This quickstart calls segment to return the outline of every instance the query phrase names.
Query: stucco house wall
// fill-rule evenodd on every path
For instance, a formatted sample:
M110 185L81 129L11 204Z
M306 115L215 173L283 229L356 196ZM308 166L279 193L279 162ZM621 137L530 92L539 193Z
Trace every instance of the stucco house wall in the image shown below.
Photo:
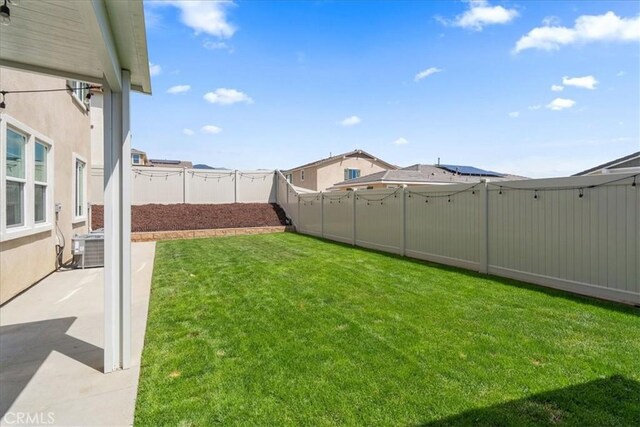
M361 172L360 176L364 176L385 170L387 169L378 161L365 158L360 158L348 157L339 161L321 166L318 171L318 189L325 190L331 187L336 183L344 181L344 169L348 168L353 169L359 169Z
M85 190L89 179L88 167L91 163L90 128L89 111L67 91L56 92L12 94L6 96L6 108L2 113L5 123L8 124L8 117L25 125L49 139L53 148L47 167L53 169L51 198L51 208L57 203L62 203L62 209L58 216L58 225L66 241L64 259L68 260L71 256L70 248L72 235L87 232L87 219L73 221L75 164L74 153L86 161ZM0 244L0 303L3 303L54 271L56 266L56 250L55 246L58 242L55 229L55 215L52 208L47 213L49 226L45 230L22 237L5 239ZM0 78L3 90L63 89L66 87L66 80L8 69L0 67ZM1 205L2 213L0 220L5 221L6 207ZM24 206L25 212L33 208L28 199ZM31 167L27 161L26 168ZM3 159L2 166L7 162ZM4 187L0 191L7 191ZM6 134L4 140L6 145Z

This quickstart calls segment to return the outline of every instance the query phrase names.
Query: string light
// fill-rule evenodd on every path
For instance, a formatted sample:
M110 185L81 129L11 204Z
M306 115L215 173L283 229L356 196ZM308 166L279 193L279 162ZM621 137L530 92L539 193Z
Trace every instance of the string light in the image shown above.
M538 199L538 191L536 188L534 191L534 199Z
M499 187L499 194L502 194L503 187L505 189L516 191L534 191L534 199L538 192L551 191L571 191L583 189L594 189L600 187L605 186L629 179L634 179L630 185L634 188L636 186L637 178L640 174L634 174L634 175L613 179L606 182L601 183L588 186L576 186L554 187L549 187L540 189L532 188L513 187L509 186L495 184L490 182L487 184Z
M60 92L65 91L69 91L73 92L78 91L96 89L100 89L100 86L90 85L78 87L76 88L66 87L63 89L59 88L53 89L44 89L22 90L9 91L5 90L0 90L0 95L2 95L2 100L0 103L0 109L6 109L6 101L5 99L6 95L13 94L37 93ZM92 96L89 92L86 97L87 101Z
M581 187L579 190L579 194L578 196L579 198L583 198L584 194L584 191Z

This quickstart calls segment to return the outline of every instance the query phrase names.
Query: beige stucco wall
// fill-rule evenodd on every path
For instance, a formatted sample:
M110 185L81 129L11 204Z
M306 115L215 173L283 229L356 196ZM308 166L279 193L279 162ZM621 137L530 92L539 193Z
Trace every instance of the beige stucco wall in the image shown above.
M317 191L324 191L331 187L335 184L344 180L344 168L360 169L363 176L382 171L388 169L381 162L367 158L347 157L333 162L313 167L305 168L305 181L301 180L301 170L296 170L292 172L292 185Z
M89 113L72 99L71 94L65 91L44 93L12 94L7 95L5 113L49 138L53 141L53 162L54 172L53 203L62 203L62 210L58 218L58 224L66 240L65 260L70 258L71 237L77 233L85 233L88 225L84 222L72 224L73 199L72 178L74 172L73 157L74 152L83 157L91 165L90 128ZM41 233L0 243L0 303L4 302L55 270L55 247L57 240L54 229ZM62 79L0 68L0 80L3 90L21 90L65 88L66 81Z
M295 186L305 188L312 190L317 190L317 167L313 167L304 169L305 178L303 181L301 178L301 170L296 170L289 173L292 175L292 179L291 183Z

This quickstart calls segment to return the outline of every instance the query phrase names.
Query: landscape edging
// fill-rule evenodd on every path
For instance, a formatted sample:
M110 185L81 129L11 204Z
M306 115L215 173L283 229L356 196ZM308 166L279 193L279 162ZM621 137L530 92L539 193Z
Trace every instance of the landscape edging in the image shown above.
M274 233L290 231L294 231L294 228L290 226L265 226L263 227L224 228L216 229L186 230L158 231L148 232L131 232L131 238L132 242L142 242L185 239L204 238L224 236L262 234Z

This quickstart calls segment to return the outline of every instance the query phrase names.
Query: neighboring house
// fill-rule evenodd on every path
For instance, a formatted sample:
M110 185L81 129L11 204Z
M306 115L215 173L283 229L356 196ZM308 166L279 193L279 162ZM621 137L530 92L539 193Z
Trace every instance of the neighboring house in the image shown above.
M615 173L629 173L640 172L640 151L628 155L617 159L616 159L578 173L572 176L597 175Z
M192 162L190 161L175 160L161 159L149 159L147 166L163 167L167 167L184 168L189 169L193 167Z
M524 177L488 171L469 166L416 164L401 169L381 171L367 176L342 181L335 184L331 189L336 190L377 189L392 188L430 184L439 184L476 183L483 179L494 182L500 181L528 179Z
M85 91L70 91L11 94L6 96L6 108L0 111L0 223L0 304L5 302L52 272L56 269L57 247L64 245L62 258L65 262L71 258L71 238L76 234L86 233L88 229L87 180L87 166L91 164L90 127L90 114ZM0 81L4 91L77 88L87 85L58 78L0 67Z
M354 150L349 152L333 156L290 169L282 172L290 183L296 187L317 191L323 191L333 186L336 182L344 180L367 176L379 172L387 170L395 170L397 167L374 156L362 150Z
M131 151L131 162L133 166L145 166L149 164L149 161L145 152L138 150L133 148Z

